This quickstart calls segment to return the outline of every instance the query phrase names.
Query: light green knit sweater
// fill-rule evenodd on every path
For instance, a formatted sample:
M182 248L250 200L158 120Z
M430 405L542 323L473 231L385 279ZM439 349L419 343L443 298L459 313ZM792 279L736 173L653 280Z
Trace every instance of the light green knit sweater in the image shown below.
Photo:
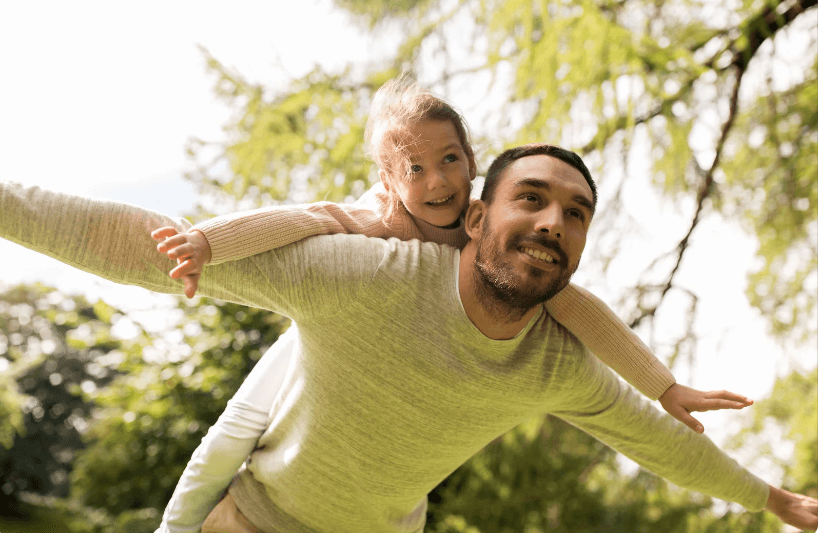
M242 512L269 533L303 531L329 533L403 533L423 531L427 492L492 439L534 415L550 412L577 426L675 484L760 510L768 497L768 485L732 461L709 441L644 401L547 314L540 311L516 338L501 341L488 339L467 319L457 291L459 251L440 245L342 235L309 239L283 248L208 269L199 284L202 294L281 312L298 323L300 334L293 364L276 402L273 418L249 464L253 477L232 490ZM0 187L0 236L117 282L133 284L163 292L181 293L181 285L166 276L173 264L155 250L148 231L175 221L143 209L2 183ZM259 509L260 497L270 504Z

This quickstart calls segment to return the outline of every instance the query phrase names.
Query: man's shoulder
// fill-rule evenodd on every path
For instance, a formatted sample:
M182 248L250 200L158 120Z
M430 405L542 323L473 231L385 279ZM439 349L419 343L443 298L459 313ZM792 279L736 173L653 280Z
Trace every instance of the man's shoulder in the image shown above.
M356 234L334 234L313 236L294 243L305 247L322 249L327 248L374 250L382 250L386 252L397 253L416 250L426 253L446 253L450 255L459 250L451 246L432 242L424 242L416 239L404 240L393 237L388 238L372 237Z
M436 243L413 240L406 241L395 238L384 239L360 235L337 234L310 237L282 248L282 253L288 254L298 262L310 264L324 264L331 268L362 270L397 269L407 274L415 270L421 271L438 270L443 265L451 264L460 251L452 247Z

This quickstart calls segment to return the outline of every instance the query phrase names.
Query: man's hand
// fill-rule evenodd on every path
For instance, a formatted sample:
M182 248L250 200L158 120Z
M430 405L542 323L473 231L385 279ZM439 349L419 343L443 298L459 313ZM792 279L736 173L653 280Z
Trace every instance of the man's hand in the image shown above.
M794 493L770 486L770 494L765 508L775 514L780 520L789 525L805 530L816 531L818 527L818 503L816 499Z
M198 288L198 282L202 269L211 260L211 249L206 237L199 230L193 230L187 233L179 233L174 227L163 227L152 232L151 237L161 242L156 246L158 251L177 261L177 266L169 274L173 279L184 278L184 293L189 299L194 296Z
M676 383L671 386L658 400L668 413L698 433L703 433L704 429L701 423L689 414L693 412L699 412L723 409L741 409L751 405L753 401L740 395L725 391L717 391L705 392L693 389Z

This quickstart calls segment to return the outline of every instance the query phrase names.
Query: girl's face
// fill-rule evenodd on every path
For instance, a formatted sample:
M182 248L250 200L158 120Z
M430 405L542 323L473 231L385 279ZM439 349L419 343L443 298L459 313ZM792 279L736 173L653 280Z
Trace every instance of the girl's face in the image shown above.
M403 176L404 165L396 164L394 173L390 177L382 175L382 181L389 192L399 196L407 210L415 217L435 226L445 227L456 223L468 205L471 181L475 176L475 166L465 152L452 122L427 119L423 119L407 127L402 136L405 140L405 156L409 164L410 174Z

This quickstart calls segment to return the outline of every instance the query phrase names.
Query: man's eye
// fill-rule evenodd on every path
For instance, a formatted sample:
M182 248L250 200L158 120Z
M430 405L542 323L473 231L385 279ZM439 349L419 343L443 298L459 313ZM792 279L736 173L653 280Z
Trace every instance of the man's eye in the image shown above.
M575 209L571 209L568 214L573 217L583 220L583 213L580 211Z
M531 194L526 194L521 196L528 202L539 202L539 198L535 195Z

